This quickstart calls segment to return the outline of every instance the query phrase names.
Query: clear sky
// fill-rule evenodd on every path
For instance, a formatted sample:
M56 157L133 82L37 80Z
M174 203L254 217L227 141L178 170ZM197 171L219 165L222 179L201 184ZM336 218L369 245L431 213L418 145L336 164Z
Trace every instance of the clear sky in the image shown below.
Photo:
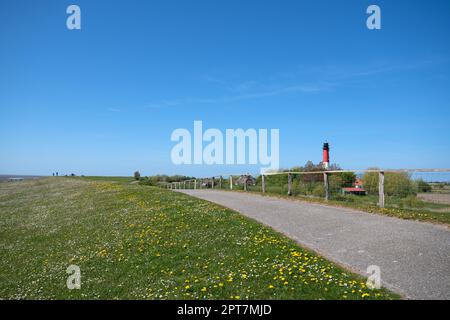
M350 0L328 1L232 0L154 1L44 0L38 1L0 0L0 173L31 174L72 173L90 175L130 175L137 169L145 176L158 173L200 175L259 171L259 167L186 166L176 166L171 163L170 152L175 143L170 141L171 132L178 128L192 129L194 120L202 120L205 128L255 128L280 129L280 163L282 167L300 166L308 160L320 162L322 143L327 139L331 145L331 161L349 169L362 169L374 166L385 168L450 168L450 1L380 1ZM381 6L382 30L368 30L366 9L371 3ZM81 30L68 30L66 9L72 3L81 7Z

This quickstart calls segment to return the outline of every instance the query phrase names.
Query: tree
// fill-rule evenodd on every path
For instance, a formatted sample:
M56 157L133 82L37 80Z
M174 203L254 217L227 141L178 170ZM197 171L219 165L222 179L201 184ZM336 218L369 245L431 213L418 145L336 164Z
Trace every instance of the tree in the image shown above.
M355 183L356 177L355 173L351 172L343 172L341 173L333 173L329 175L329 183L331 188L333 189L340 190L341 188L348 187L353 187L354 183Z
M139 171L135 171L134 174L134 178L137 180L139 180L141 175L140 176L140 172Z

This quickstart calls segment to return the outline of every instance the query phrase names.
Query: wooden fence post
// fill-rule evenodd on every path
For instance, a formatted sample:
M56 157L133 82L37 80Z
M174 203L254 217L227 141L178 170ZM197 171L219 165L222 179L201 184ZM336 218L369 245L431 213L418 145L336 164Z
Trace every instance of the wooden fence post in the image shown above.
M211 182L212 186L212 189L214 189L215 183L215 179L213 176L211 180L212 180L212 184Z
M324 182L325 196L325 200L328 201L329 199L329 188L328 173L326 172L324 172Z
M230 183L230 190L234 189L233 188L233 179L231 175L230 175L229 179Z
M221 175L219 178L219 189L222 189L222 179L223 179Z
M262 192L265 193L266 191L265 176L266 175L262 175Z
M378 204L380 208L384 208L385 204L384 184L385 177L385 173L382 171L380 171L379 174L379 187L378 185L379 193L379 202Z
M247 176L244 180L244 191L247 191Z
M288 173L288 196L291 196L292 194L292 174L290 173Z
M195 178L194 183L194 190L198 189L197 188L197 181Z

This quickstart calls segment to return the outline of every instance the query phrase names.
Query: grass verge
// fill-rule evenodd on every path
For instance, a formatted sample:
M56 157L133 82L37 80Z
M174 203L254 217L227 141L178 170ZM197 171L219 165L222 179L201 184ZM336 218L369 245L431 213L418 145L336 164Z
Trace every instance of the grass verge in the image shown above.
M219 190L234 192L249 192L263 196L268 196L301 201L326 205L349 208L371 213L384 215L409 220L414 220L439 224L450 226L450 212L446 211L439 212L437 211L432 211L421 209L413 209L389 207L381 208L376 205L364 201L361 196L348 196L346 201L341 199L337 200L330 199L328 201L322 198L297 195L290 196L278 193L278 192L270 192L263 193L259 191L251 190L247 191L239 190L231 190L224 188ZM447 208L449 205L429 204L439 208L443 207ZM348 201L348 199L354 200L356 201Z

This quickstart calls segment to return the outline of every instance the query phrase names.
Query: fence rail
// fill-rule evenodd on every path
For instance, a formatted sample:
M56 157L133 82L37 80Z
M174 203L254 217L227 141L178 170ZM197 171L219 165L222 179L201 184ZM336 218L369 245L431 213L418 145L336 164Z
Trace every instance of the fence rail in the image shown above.
M369 169L365 170L341 170L298 172L293 171L281 172L270 172L260 175L260 183L261 187L259 190L263 193L267 193L267 180L272 176L287 176L287 195L293 195L293 178L302 179L298 177L303 177L319 175L318 180L316 177L316 184L320 181L323 185L323 197L327 202L330 198L331 193L330 186L330 178L334 175L346 173L359 174L374 174L374 178L378 181L377 185L378 193L377 205L382 208L385 207L386 197L385 187L386 181L386 174L403 174L426 173L435 174L439 173L446 174L450 174L450 169ZM252 186L252 179L250 174L244 174L231 175L227 175L215 176L211 177L194 179L177 182L167 183L165 188L174 189L228 189L233 190L234 187L239 187L246 191Z

